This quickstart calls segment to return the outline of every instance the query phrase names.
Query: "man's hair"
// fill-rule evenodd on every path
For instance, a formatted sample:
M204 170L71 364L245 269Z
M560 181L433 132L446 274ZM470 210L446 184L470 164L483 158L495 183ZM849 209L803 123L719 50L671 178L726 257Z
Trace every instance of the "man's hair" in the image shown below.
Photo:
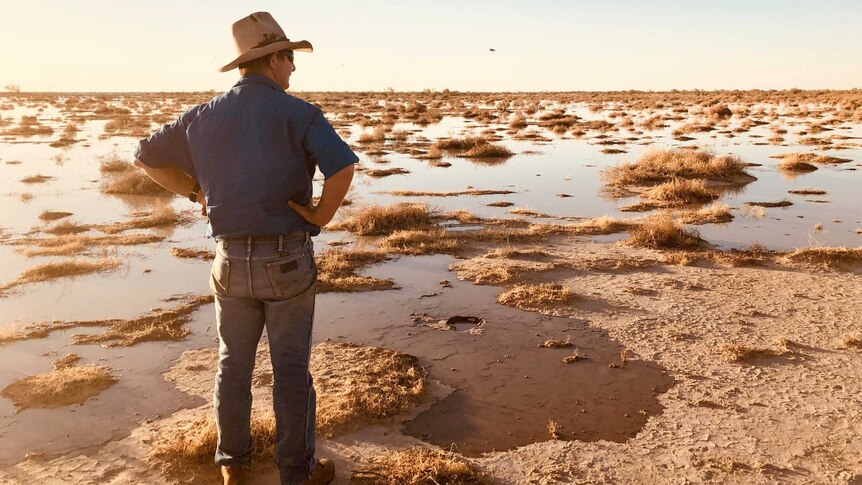
M262 57L245 62L238 65L241 75L244 75L248 73L258 73L264 70L268 66L270 58L275 55L282 59L289 56L292 51L289 49L285 49Z

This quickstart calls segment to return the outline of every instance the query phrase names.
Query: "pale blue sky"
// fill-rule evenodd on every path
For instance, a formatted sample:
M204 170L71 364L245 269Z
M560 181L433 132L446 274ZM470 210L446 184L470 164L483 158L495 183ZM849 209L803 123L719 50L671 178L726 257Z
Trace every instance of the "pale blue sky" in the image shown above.
M258 1L208 1L0 0L0 86L13 83L28 91L155 91L224 90L233 84L239 74L215 72L235 57L230 34L230 23L256 10L270 11L292 40L307 39L316 46L313 54L298 53L292 90L400 90L443 89L483 91L728 89L745 88L862 88L862 3L858 1L643 1L480 1L357 1L323 0L311 2Z

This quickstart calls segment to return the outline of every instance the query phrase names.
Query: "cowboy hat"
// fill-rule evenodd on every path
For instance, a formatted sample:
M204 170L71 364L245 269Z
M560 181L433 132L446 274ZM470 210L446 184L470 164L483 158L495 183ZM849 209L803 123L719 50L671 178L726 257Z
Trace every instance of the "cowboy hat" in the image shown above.
M288 39L282 29L268 12L256 12L232 24L232 31L237 51L239 56L230 63L220 68L219 72L226 72L236 68L239 64L263 57L278 51L287 49L306 52L313 52L312 44L305 40L293 42Z

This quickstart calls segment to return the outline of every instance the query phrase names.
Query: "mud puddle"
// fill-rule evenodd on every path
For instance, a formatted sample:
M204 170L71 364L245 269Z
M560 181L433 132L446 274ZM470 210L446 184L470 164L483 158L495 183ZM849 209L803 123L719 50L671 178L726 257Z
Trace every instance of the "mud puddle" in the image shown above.
M372 269L368 275L393 278L402 290L365 293L355 297L340 295L322 295L317 298L316 339L329 338L394 348L418 356L431 377L455 389L452 394L406 424L404 432L447 449L453 446L464 455L475 456L492 450L503 450L550 439L549 421L555 422L559 439L624 441L638 432L649 416L662 412L656 396L669 388L674 381L657 365L642 361L621 362L622 347L610 339L604 331L590 327L586 321L546 316L498 305L495 298L502 289L457 281L445 268L454 260L444 255L407 258ZM549 338L572 341L573 347L553 349L537 347ZM587 358L566 364L561 361L575 349ZM448 326L427 323L444 323L453 316L481 317L482 322L454 318ZM451 288L437 283L443 280L450 280Z

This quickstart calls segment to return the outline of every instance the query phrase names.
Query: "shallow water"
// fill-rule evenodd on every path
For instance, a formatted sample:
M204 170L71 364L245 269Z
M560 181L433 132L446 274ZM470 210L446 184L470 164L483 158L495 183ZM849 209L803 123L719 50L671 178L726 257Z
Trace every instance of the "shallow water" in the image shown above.
M635 432L646 418L637 411L659 412L652 389L665 389L670 380L648 362L633 362L625 370L607 367L620 349L604 335L574 320L551 319L494 304L497 289L460 283L445 269L451 258L438 256L426 258L403 258L369 270L368 274L395 278L402 290L353 294L328 294L319 296L315 339L333 338L394 347L420 357L433 377L459 390L408 424L408 432L438 444L456 443L467 454L547 439L547 419L563 423L573 438L621 440ZM862 150L857 139L845 140L858 145L848 150L825 151L799 146L758 145L771 135L766 125L731 138L714 133L692 135L696 140L678 143L670 134L673 127L637 135L622 129L613 139L638 136L639 140L612 147L627 150L625 154L603 155L594 130L579 139L541 131L550 142L514 141L505 132L506 125L492 124L516 156L494 163L448 157L453 166L444 168L395 152L385 155L386 165L360 154L364 167L402 167L411 173L375 179L358 173L350 197L356 206L407 201L427 202L446 210L467 210L484 217L514 217L504 208L486 206L500 200L554 216L591 218L606 215L628 218L643 215L617 211L638 199L614 199L603 196L600 174L604 168L635 160L647 149L696 145L762 165L749 169L758 180L718 200L740 210L744 202L791 200L790 208L766 208L761 219L734 209L735 219L730 224L697 226L703 237L721 248L744 247L756 242L780 251L809 245L862 246L860 214ZM76 329L2 347L0 388L16 378L50 370L50 363L68 352L81 353L84 363L101 362L121 373L119 384L81 406L16 413L8 400L0 400L0 465L16 461L29 451L82 452L129 432L140 420L199 403L188 400L161 379L161 374L184 349L213 345L212 307L203 307L190 325L192 336L179 343L149 343L121 349L69 345L70 334L97 331ZM130 161L138 139L131 137L102 138L106 121L85 121L76 137L82 141L66 148L50 148L66 124L64 112L50 106L37 116L56 130L50 137L0 137L0 227L10 238L0 249L0 282L11 281L27 267L63 258L51 257L25 258L12 244L26 233L46 227L37 217L45 209L73 212L70 221L95 224L123 220L131 213L170 204L179 211L193 207L183 199L108 196L99 192L99 157L114 153ZM208 294L208 262L171 257L169 247L211 248L202 218L188 226L155 231L168 238L161 243L108 250L125 263L118 271L17 287L0 299L0 330L34 322L134 317L165 304L161 300L174 294ZM457 314L478 313L489 321L482 336L417 328L408 317L412 310L442 319ZM813 151L853 159L849 164L822 166L815 172L789 178L776 169L775 153ZM488 126L473 121L449 117L426 127L403 123L395 127L432 139L476 133ZM590 360L560 367L562 350L538 349L534 346L545 338L571 336ZM397 197L383 192L394 190L459 191L468 188L514 190L510 195L440 197ZM0 112L5 120L38 113L35 104ZM588 119L603 119L609 112L592 113L584 106L568 106L568 111ZM826 190L827 196L807 197L788 194L787 190L810 187ZM345 233L325 232L315 241L319 251L331 240L350 239ZM19 180L36 173L55 177L45 183L26 185ZM862 137L862 127L845 123L834 133ZM787 143L795 143L800 124L783 123L788 126ZM455 289L440 289L435 283L444 278L454 282ZM616 241L624 234L597 237L602 241ZM624 389L632 399L605 399L620 395ZM19 199L22 193L33 194L30 202ZM353 127L351 141L363 130ZM805 199L825 199L830 203L809 202ZM499 392L504 383L512 393ZM564 382L555 377L567 372ZM436 297L419 298L437 291Z

